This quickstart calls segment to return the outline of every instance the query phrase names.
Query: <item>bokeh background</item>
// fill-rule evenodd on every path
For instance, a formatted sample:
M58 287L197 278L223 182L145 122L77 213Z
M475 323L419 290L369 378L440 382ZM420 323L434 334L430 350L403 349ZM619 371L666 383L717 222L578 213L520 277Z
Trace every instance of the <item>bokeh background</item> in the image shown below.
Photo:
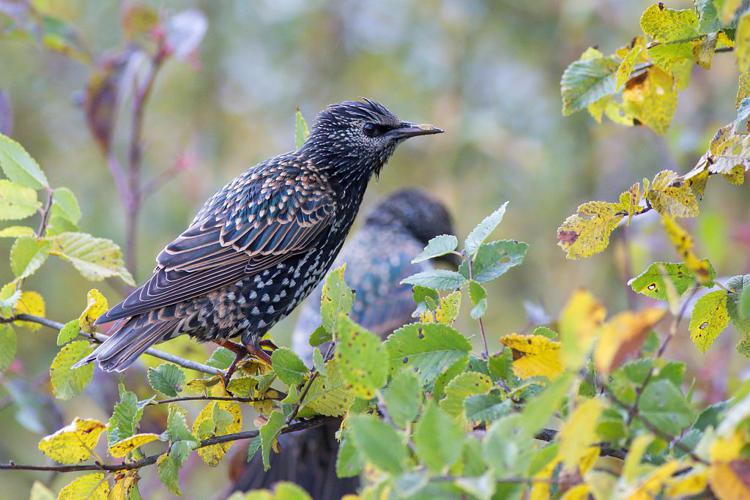
M563 69L591 44L609 54L639 33L639 14L650 2L638 0L420 0L280 0L166 1L143 2L166 12L198 7L210 22L205 39L189 63L170 61L160 74L145 116L145 178L155 176L184 154L190 167L146 202L139 231L137 281L148 277L155 254L182 230L205 199L248 166L294 146L294 111L298 105L310 123L326 104L366 96L380 101L405 119L434 123L446 129L445 135L405 143L369 190L362 210L401 186L421 186L449 205L460 237L506 199L510 208L496 236L529 242L527 261L491 286L487 326L494 346L500 335L525 329L529 321L524 302L532 302L554 317L575 287L588 287L615 313L639 302L628 294L625 281L655 259L677 260L653 217L642 217L626 232L616 232L611 248L587 261L567 261L555 242L555 229L583 200L613 200L633 183L666 168L685 173L702 154L713 131L733 119L737 75L732 54L718 54L710 72L695 67L689 89L681 93L675 122L663 138L646 129L596 123L586 114L562 117L558 85ZM124 219L108 169L86 126L80 103L90 70L84 65L25 41L0 40L0 88L10 96L15 124L13 134L41 163L53 186L68 185L77 195L83 208L82 230L123 243ZM720 275L740 274L750 269L750 200L746 189L710 181L701 217L688 225L697 236L700 255L710 258ZM697 385L696 399L716 399L741 376L745 361L735 354L733 333L724 333L713 353L701 356L683 335L670 347L670 356L687 362ZM121 1L48 0L58 16L73 25L93 53L101 56L123 44L120 25ZM89 284L63 263L49 262L51 268L31 279L27 288L45 291L49 317L66 322L82 310ZM0 461L39 462L38 435L16 421L17 404L0 388ZM30 378L44 372L57 349L49 329L21 335L19 355ZM227 465L213 471L200 464L188 464L182 484L188 498L210 498L226 485ZM1 498L24 498L34 478L51 479L43 474L3 473ZM91 394L61 405L63 422L77 415L106 417ZM149 498L170 497L151 472L140 485ZM275 328L273 338L287 345L294 316ZM123 292L117 284L107 282L99 287L115 302ZM478 333L467 313L460 321L461 331ZM122 156L126 135L118 131L116 147ZM674 0L669 7L690 6L692 2ZM10 269L3 265L0 274L10 280ZM52 477L52 484L58 488L65 480Z

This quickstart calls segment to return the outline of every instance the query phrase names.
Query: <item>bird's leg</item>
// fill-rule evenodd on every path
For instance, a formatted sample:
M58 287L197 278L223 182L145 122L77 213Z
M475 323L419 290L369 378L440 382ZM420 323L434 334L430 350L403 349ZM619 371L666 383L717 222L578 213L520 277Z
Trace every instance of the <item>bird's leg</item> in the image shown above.
M224 375L225 385L229 382L240 361L250 354L248 350L243 345L224 339L214 341L219 345L235 353L235 358L230 365Z
M243 345L249 355L258 359L270 366L272 365L271 357L263 348L263 346L272 346L274 350L277 347L269 340L262 340L256 343L252 341Z

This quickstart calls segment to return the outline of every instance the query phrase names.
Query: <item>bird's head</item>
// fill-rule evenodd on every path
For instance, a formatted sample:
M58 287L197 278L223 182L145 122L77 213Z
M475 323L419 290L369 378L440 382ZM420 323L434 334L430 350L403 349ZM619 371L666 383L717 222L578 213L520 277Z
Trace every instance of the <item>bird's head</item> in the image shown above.
M361 101L347 101L329 106L320 113L308 139L303 148L307 149L311 156L327 160L327 167L334 169L337 176L355 174L368 177L374 173L378 174L399 143L410 137L442 133L442 130L431 125L421 125L401 120L381 104L367 99Z
M446 206L440 201L420 189L406 188L393 193L377 205L366 217L365 224L383 227L390 229L399 228L405 231L424 246L434 237L446 234L455 234L452 218ZM456 267L461 263L454 254L449 254L439 259L445 263Z

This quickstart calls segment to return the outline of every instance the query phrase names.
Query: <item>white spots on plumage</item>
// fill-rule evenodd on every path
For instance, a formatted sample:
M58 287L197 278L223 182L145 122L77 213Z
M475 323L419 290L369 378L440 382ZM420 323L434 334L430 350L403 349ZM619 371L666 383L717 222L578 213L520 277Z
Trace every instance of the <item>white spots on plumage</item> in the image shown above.
M269 314L273 314L275 311L274 306L272 305L268 307L266 311Z
M258 307L256 306L251 310L251 314L255 316L259 315L260 313L260 311Z
M265 303L267 303L270 301L270 297L268 293L266 293L261 297L261 301Z

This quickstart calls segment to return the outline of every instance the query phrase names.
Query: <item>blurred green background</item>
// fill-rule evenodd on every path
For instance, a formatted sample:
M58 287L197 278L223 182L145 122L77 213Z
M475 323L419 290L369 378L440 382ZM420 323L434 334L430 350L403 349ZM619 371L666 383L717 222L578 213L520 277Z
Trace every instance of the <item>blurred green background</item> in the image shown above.
M637 34L639 14L651 2L627 0L537 0L533 2L478 0L338 0L174 1L143 2L170 14L193 6L206 14L209 24L205 39L190 63L169 61L158 78L145 118L145 179L152 178L186 153L190 167L146 202L139 231L137 282L148 276L156 253L184 228L204 199L250 165L294 146L294 111L298 105L311 124L318 110L330 103L365 96L382 102L404 119L435 123L448 133L403 145L368 192L363 211L390 192L405 186L422 186L446 203L454 216L459 237L505 200L510 200L509 210L497 236L529 242L527 260L491 287L487 325L494 347L500 335L523 330L528 322L524 301L540 304L553 318L574 288L589 287L614 313L629 307L626 280L655 259L677 260L654 217L641 217L626 233L617 231L610 249L586 261L567 261L556 244L555 229L583 200L613 200L633 183L667 168L683 173L694 165L715 129L733 119L737 75L733 55L718 55L710 72L695 67L689 89L681 93L677 115L666 137L646 129L596 123L584 113L565 118L560 114L559 82L563 69L591 44L610 54ZM82 230L124 243L124 217L108 169L86 126L80 102L89 74L89 67L24 41L0 40L0 88L10 96L15 124L13 134L41 164L54 186L70 186L78 196L83 210ZM699 254L712 260L720 276L746 273L750 265L750 205L746 189L710 181L701 218L688 225L699 240ZM97 57L123 45L119 16L125 4L114 1L48 0L56 15L73 26ZM704 357L682 336L670 349L671 356L688 362L692 375L698 378L696 398L714 399L740 374L745 362L734 353L734 339L727 332L719 341L721 347ZM50 317L64 322L82 311L89 283L64 264L52 262L26 286L44 292ZM16 423L14 405L5 402L0 417L0 461L40 462L36 446L39 436ZM18 353L30 378L45 371L56 351L51 331L23 332ZM225 487L227 464L216 470L191 462L182 482L187 498L209 498ZM3 498L24 498L34 478L50 479L42 474L2 473ZM83 397L63 406L65 423L77 414L106 417L94 403ZM150 470L140 486L150 499L170 497ZM275 327L273 338L286 345L295 317ZM112 303L122 295L118 284L100 285ZM477 326L465 314L458 328L477 335ZM126 135L118 130L116 148L122 158ZM672 1L669 7L691 6L692 2ZM7 265L0 270L9 280Z

